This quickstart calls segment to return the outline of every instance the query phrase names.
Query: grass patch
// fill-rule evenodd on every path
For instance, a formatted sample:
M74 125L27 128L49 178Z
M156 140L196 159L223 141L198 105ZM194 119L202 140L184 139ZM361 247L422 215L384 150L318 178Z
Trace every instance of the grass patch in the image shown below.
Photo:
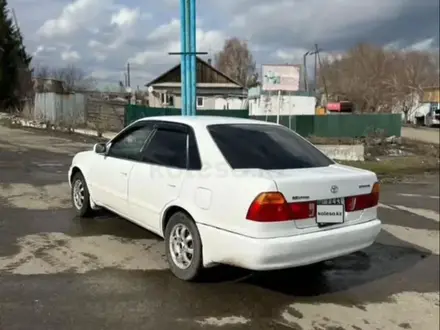
M406 175L419 174L433 172L439 172L439 159L435 157L406 156L408 157L400 157L390 158L379 161L366 161L362 162L348 161L339 162L342 164L351 166L372 171L381 177L401 177Z

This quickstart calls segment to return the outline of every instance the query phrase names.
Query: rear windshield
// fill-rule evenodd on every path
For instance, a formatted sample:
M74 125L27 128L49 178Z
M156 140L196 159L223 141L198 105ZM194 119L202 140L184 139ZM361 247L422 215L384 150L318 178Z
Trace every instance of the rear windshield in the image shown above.
M255 169L276 170L321 167L328 166L335 163L317 149L304 140L298 135L289 129L281 126L252 124L219 124L208 126L208 130L217 145L228 163L234 169Z

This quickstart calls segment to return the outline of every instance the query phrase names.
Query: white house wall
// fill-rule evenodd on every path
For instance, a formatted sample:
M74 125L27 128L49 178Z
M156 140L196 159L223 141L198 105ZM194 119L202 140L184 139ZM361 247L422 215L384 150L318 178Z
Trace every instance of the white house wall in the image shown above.
M411 106L407 114L407 118L408 122L415 124L417 123L417 117L425 117L429 113L430 109L430 103L421 103L421 99L417 93L410 95L408 95L406 100L404 99L400 102L396 102L392 109L392 113L400 113L402 117L402 121L405 121L405 114L403 110L405 103Z
M203 110L203 109L210 110L223 110L227 109L234 110L241 109L244 102L245 102L245 98L234 97L230 97L218 96L222 91L215 93L218 95L209 95L208 93L213 91L203 91L196 96L204 98L204 103L203 107L198 107L198 109ZM154 93L149 93L149 106L161 108L166 106L162 105L161 100L161 91L156 90ZM173 108L181 108L182 103L180 94L173 94L169 93L174 96L174 103Z

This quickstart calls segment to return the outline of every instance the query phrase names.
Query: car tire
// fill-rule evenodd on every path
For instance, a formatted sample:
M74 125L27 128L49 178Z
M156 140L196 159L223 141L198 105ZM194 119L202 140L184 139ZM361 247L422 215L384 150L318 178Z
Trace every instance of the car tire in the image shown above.
M90 200L90 196L86 181L82 173L78 172L73 176L71 186L71 195L72 203L77 215L80 217L88 217L92 215L93 211L91 207Z
M170 217L164 233L166 254L167 259L171 272L178 278L185 281L194 281L200 278L201 273L203 269L202 244L199 232L195 223L190 216L183 212L177 212ZM190 234L190 240L185 240L185 236L188 239ZM192 255L190 252L192 249Z

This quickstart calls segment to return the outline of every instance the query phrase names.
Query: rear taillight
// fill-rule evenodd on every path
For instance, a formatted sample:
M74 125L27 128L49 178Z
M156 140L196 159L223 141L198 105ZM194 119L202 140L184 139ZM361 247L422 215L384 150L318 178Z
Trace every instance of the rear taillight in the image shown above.
M259 222L275 222L306 219L315 217L316 211L316 203L314 202L287 203L287 202L282 194L278 192L266 192L257 196L250 206L247 214L246 219Z
M372 188L372 192L368 194L356 196L353 196L345 198L345 208L346 212L351 212L358 211L369 208L377 206L379 202L380 188L379 183L375 183Z
M246 218L250 220L261 222L286 221L291 219L291 212L286 201L284 197L281 193L277 192L265 192L267 193L262 193L256 197L250 206Z
M310 218L314 218L316 215L316 202L300 202L296 203L293 203L289 204L290 208L292 212L292 219L297 220L301 220Z

